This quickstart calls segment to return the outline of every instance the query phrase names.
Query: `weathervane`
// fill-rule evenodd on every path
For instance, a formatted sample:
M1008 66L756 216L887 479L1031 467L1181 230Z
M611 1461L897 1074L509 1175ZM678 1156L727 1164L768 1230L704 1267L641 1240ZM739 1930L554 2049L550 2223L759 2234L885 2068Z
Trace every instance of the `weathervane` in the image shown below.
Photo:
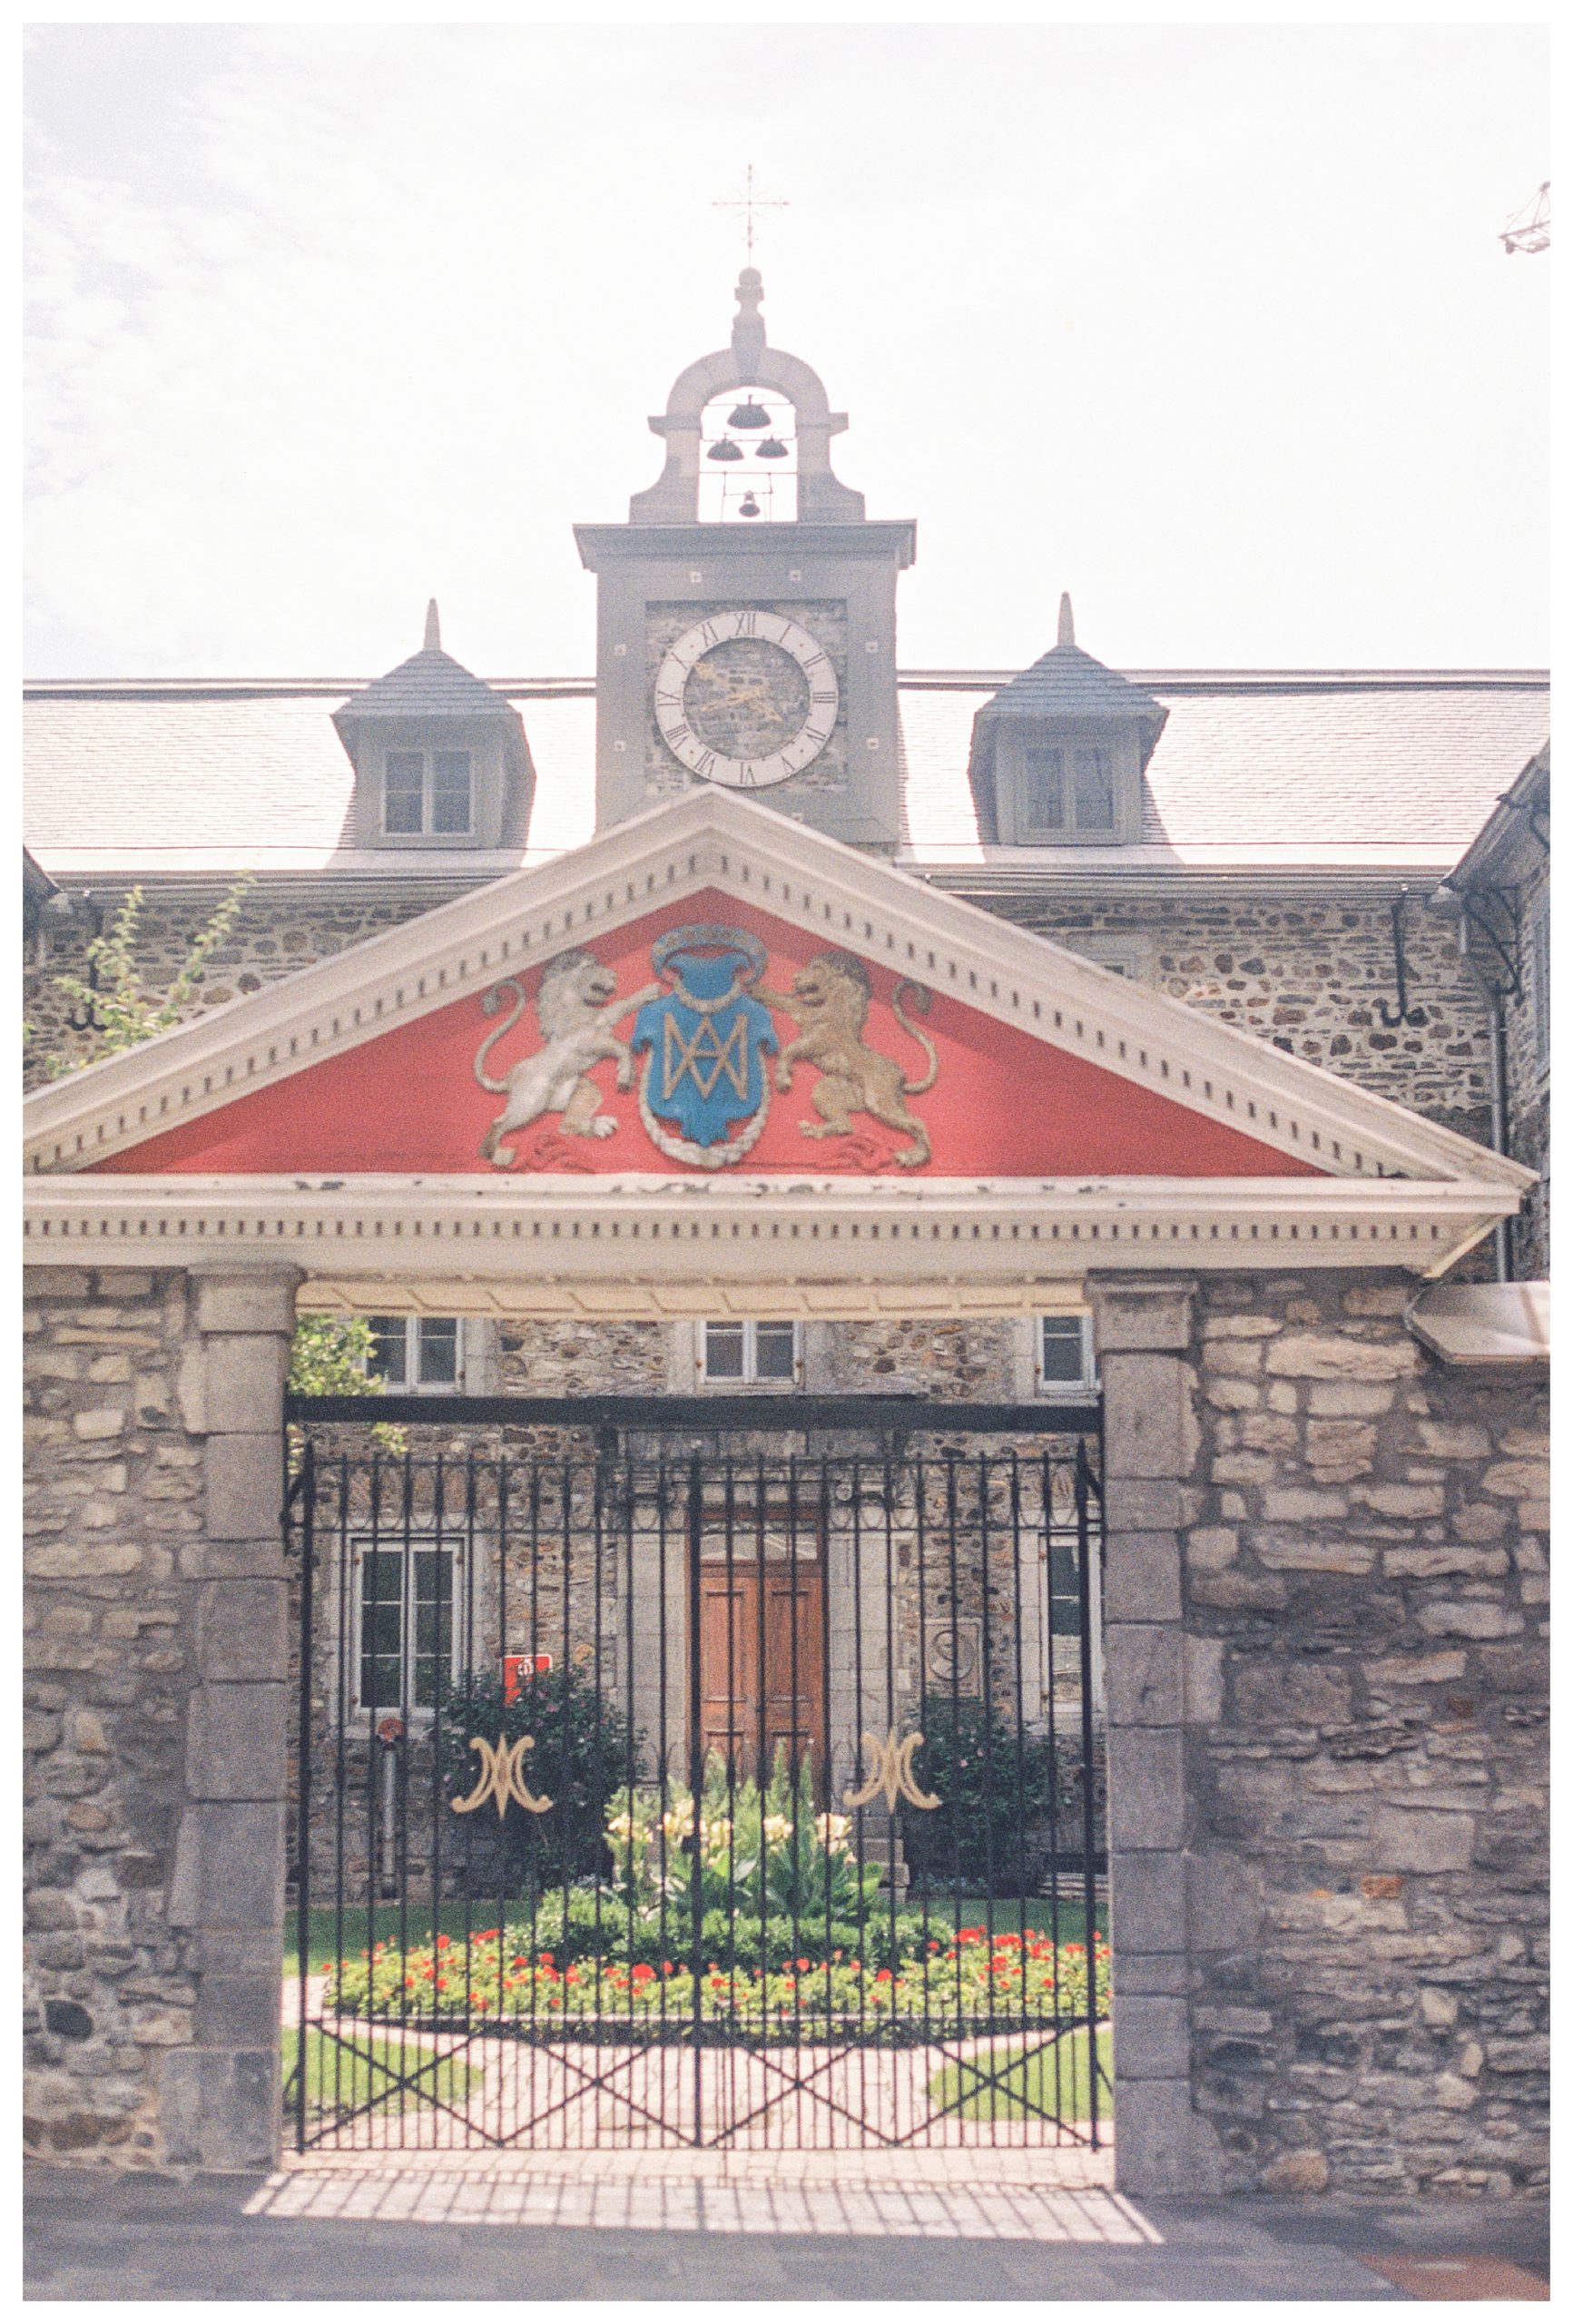
M753 167L751 162L746 167L744 193L741 196L714 202L712 206L724 211L740 210L743 212L745 222L745 247L748 260L752 261L754 248L755 213L758 210L791 207L788 201L755 196L753 182Z

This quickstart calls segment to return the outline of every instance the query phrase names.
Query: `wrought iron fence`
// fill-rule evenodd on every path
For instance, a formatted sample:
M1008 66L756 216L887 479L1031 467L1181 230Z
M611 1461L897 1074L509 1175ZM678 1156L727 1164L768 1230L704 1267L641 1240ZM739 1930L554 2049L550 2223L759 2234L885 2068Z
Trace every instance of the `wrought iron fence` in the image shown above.
M306 1431L288 1509L300 1596L294 1889L297 1961L286 2013L287 2109L300 2147L1099 2143L1108 2127L1098 1626L1100 1497L1094 1440L839 1456L388 1452Z

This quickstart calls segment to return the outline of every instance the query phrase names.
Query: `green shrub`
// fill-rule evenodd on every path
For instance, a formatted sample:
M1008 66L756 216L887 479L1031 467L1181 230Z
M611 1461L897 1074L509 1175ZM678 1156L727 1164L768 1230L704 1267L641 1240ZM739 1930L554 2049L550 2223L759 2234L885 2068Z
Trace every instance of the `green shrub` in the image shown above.
M1082 1746L1079 1733L1049 1738L1046 1732L1019 1733L1014 1713L998 1709L987 1718L982 1700L930 1692L924 1699L919 1722L925 1740L915 1768L921 1787L941 1801L937 1810L916 1811L903 1803L901 1830L906 1858L920 1886L1008 1896L1037 1894L1050 1870L1054 1842L1060 1864L1080 1864L1084 1847ZM1102 1833L1103 1800L1101 1767L1095 1766L1095 1832Z

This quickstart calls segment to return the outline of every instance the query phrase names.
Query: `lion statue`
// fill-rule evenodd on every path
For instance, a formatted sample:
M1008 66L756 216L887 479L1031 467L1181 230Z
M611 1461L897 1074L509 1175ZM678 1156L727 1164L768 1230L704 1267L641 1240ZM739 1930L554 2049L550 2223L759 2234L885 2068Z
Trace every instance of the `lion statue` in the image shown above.
M548 1114L556 1113L565 1135L602 1138L613 1135L617 1121L597 1110L600 1094L589 1070L604 1059L616 1059L618 1089L631 1088L634 1069L632 1049L614 1032L616 1023L660 992L654 983L622 1000L615 998L616 976L586 951L575 948L556 955L544 969L535 1009L545 1046L495 1079L485 1069L489 1051L516 1026L525 1007L524 989L515 978L504 979L483 997L482 1009L492 1016L510 995L513 1005L505 1020L484 1037L473 1068L482 1089L506 1098L504 1108L487 1130L479 1148L482 1157L501 1167L512 1166L516 1151L502 1139Z
M909 996L920 1014L927 1015L932 997L928 989L908 979L898 982L891 1004L899 1024L925 1051L929 1068L919 1080L905 1079L899 1061L871 1049L862 1038L873 992L864 964L849 953L833 950L817 955L794 979L789 993L760 992L768 1004L792 1017L803 1029L780 1054L774 1073L777 1090L789 1091L795 1066L802 1061L819 1068L820 1078L810 1098L821 1119L800 1124L805 1136L819 1138L851 1134L851 1116L859 1111L914 1141L893 1156L897 1167L917 1169L930 1160L931 1149L928 1130L904 1101L934 1087L939 1062L932 1039L904 1012L903 999Z

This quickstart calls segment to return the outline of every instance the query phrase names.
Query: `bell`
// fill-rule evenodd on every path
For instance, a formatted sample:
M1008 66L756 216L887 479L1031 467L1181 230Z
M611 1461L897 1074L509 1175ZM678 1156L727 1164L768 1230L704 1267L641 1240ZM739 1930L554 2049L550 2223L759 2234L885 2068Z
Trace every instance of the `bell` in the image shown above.
M759 517L761 513L760 505L752 491L746 494L739 507L739 515L746 519Z
M755 403L751 399L732 409L729 417L728 425L735 428L749 430L764 428L770 423L768 411Z
M742 448L728 438L723 438L710 448L707 457L713 461L739 461L744 457Z
M762 440L756 448L758 457L763 459L778 459L787 457L788 449L785 444L772 437Z

